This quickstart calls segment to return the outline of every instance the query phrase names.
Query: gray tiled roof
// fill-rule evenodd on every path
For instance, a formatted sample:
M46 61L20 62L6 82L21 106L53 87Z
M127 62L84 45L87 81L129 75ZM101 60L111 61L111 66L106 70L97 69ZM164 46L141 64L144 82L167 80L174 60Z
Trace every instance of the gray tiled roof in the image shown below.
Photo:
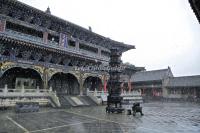
M168 82L167 87L195 87L200 86L200 75L195 75L197 76L190 76L178 77L174 77L169 79L169 84Z
M150 71L146 71L136 72L133 76L132 74L131 81L131 82L135 82L148 81L162 80L163 78L168 77L168 76L173 77L173 75L170 68L166 68L168 69L154 70Z

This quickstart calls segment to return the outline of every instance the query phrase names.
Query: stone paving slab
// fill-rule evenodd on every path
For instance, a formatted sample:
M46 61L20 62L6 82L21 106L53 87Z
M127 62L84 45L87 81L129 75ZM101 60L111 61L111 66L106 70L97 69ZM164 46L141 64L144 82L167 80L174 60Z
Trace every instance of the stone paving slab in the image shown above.
M55 133L53 132L60 133L75 133L79 132L86 133L113 133L111 132L121 133L122 131L119 125L119 124L112 122L96 119L98 118L90 118L89 116L85 116L68 112L62 110L59 110L55 111L35 113L28 113L12 114L8 117L11 118L13 122L18 124L18 126L20 126L25 130L16 131L19 132L25 132L27 131L32 132L36 132Z
M200 133L200 105L196 104L189 103L159 103L144 103L143 108L144 116L140 116L138 113L135 117L131 115L126 115L125 113L119 114L111 114L105 113L105 106L87 107L61 109L45 108L41 109L41 112L33 113L25 113L17 114L12 111L4 112L0 112L0 133L22 133L28 131L28 132L43 133Z
M122 129L117 124L110 122L101 121L95 120L96 121L89 122L79 123L81 124L76 123L73 125L68 125L61 128L56 128L49 130L37 131L37 133L122 133Z
M5 117L0 117L0 133L22 133L23 131L21 128L16 125L11 121Z

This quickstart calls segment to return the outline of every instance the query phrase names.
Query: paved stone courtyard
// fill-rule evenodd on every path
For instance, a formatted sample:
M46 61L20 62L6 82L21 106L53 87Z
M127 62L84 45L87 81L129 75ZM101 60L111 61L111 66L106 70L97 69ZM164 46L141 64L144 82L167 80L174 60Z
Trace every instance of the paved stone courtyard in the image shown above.
M147 103L143 104L143 111L145 115L141 117L138 113L135 117L122 114L105 114L105 106L92 107L88 107L64 109L42 108L40 112L36 113L25 113L17 114L10 110L5 112L1 111L0 114L0 133L20 133L24 132L47 133L127 133L178 133L200 133L200 105L191 103L163 103L155 102L153 103Z

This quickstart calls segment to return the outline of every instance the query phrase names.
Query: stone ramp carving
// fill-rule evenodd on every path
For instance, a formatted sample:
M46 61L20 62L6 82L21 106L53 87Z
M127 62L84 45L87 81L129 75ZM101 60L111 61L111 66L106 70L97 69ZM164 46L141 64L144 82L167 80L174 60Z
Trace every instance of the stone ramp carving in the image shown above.
M76 104L76 105L81 106L85 104L77 97L70 97L72 101L73 100Z
M85 106L93 106L97 105L92 99L87 96L72 96L62 95L58 95L61 106L62 107L70 107Z
M92 100L89 96L80 96L79 99L84 103L86 103L90 106L96 106L98 104L96 102Z
M61 107L65 106L63 107L71 106L71 102L70 104L68 100L66 100L66 98L62 95L58 95L61 106Z

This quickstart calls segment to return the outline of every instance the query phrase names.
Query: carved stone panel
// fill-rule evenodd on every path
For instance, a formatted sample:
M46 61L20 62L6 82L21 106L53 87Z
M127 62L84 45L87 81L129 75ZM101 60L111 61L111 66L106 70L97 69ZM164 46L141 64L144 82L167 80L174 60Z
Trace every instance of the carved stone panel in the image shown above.
M5 45L1 44L0 45L0 54L3 54L4 53L6 49Z
M33 20L34 17L30 14L32 13L28 14L27 12L24 12L23 15L23 20L29 23Z
M22 51L21 54L22 54L22 58L26 59L26 60L30 58L32 52L30 51Z
M52 58L52 54L48 54L50 55L46 55L44 58L45 63L46 62L50 62Z
M49 28L51 24L51 21L49 20L44 19L42 22L42 26L46 27L44 28Z
M52 58L52 62L56 64L59 64L61 62L62 58L63 57L57 56L53 56Z
M32 23L40 26L42 23L41 19L39 19L41 18L36 15L33 19L32 21L34 22Z
M7 5L5 5L1 4L0 9L1 14L8 15L9 14L9 10Z
M71 60L69 59L64 59L63 62L64 65L67 66L68 66Z
M10 53L11 58L12 57L16 57L19 53L19 49L18 48L14 48L9 51Z
M20 19L22 15L21 11L19 11L13 10L11 14L12 14L12 17L16 19Z
M37 52L33 54L33 59L37 61L38 61L42 58L42 54L41 53L37 53Z
M79 61L75 59L71 61L71 63L73 66L77 66L79 62L77 62Z

